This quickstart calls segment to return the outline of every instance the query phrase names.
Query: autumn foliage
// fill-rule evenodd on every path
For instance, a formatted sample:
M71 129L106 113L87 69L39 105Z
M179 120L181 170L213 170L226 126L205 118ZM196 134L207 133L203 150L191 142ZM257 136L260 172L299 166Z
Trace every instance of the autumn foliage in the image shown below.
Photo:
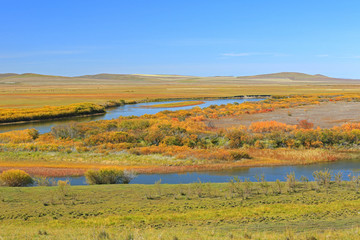
M228 129L219 129L206 125L207 121L214 118L232 117L244 114L254 114L269 111L280 108L285 108L331 101L360 101L359 97L354 95L332 97L328 96L315 95L311 96L294 96L276 97L258 102L247 102L240 104L214 105L203 109L196 107L190 110L165 111L152 115L145 115L138 117L122 117L112 120L95 121L84 123L73 123L54 127L50 133L40 135L33 129L0 133L0 151L27 151L60 152L68 153L73 152L116 153L124 152L137 155L144 155L157 154L190 161L194 159L201 159L205 161L238 161L251 158L253 153L249 153L249 148L260 149L276 149L280 148L305 149L353 148L360 145L360 123L353 123L327 129L314 128L313 124L305 120L300 121L296 126L274 121L253 122L249 127L244 126Z
M74 104L62 106L47 106L39 108L10 109L6 109L2 108L0 110L0 123L4 123L25 121L44 120L49 119L69 117L85 115L101 113L105 113L105 106L99 105L92 103L80 103L78 104Z
M2 184L7 186L14 187L18 187L27 186L34 183L34 181L29 174L28 175L25 171L14 169L10 169L12 170L5 171L0 174L0 180Z

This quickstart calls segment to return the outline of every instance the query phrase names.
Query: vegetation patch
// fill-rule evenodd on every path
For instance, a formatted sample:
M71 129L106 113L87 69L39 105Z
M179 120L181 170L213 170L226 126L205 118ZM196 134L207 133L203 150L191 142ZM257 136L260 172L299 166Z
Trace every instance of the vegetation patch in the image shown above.
M349 123L331 128L314 128L313 123L303 120L296 124L288 124L276 121L267 121L255 122L247 126L239 126L235 128L216 128L210 124L213 119L232 117L270 112L276 109L333 102L360 101L360 95L356 94L349 95L311 95L277 96L258 102L246 102L242 104L213 105L202 109L198 107L189 110L163 111L153 115L122 117L113 120L95 121L84 123L73 123L57 126L52 129L51 133L39 134L36 130L32 129L0 133L0 150L4 156L11 155L7 160L0 160L0 166L8 168L14 166L23 168L39 167L48 168L83 169L76 174L83 174L85 170L109 167L118 167L122 170L138 168L142 172L172 172L179 171L228 169L232 167L248 167L278 165L305 164L333 161L350 158L351 152L357 151L360 144L360 123ZM14 152L34 155L38 154L40 161L32 161L30 157L22 161L14 160ZM47 161L49 153L61 156L69 162L65 167L61 159L54 157ZM76 154L78 158L70 159L68 154ZM92 157L98 155L102 157Z
M20 122L25 121L45 120L50 119L78 116L96 114L105 113L105 107L103 106L92 103L77 103L79 104L74 104L62 106L47 106L39 108L12 109L0 109L0 123Z
M301 181L289 174L287 182L267 182L260 176L258 182L253 183L245 179L235 179L228 183L212 184L199 182L190 184L171 185L158 183L153 185L129 185L71 186L65 181L58 182L58 186L26 188L0 188L0 225L0 236L5 239L170 239L260 239L358 239L360 196L356 180L329 183Z
M5 171L0 174L0 183L6 186L15 187L21 187L30 185L34 183L34 181L29 174L28 175L25 171L14 169L10 169L12 170Z
M90 185L97 184L121 184L119 183L128 184L135 176L136 175L132 172L119 170L117 169L101 169L99 170L90 170L85 173L86 180Z

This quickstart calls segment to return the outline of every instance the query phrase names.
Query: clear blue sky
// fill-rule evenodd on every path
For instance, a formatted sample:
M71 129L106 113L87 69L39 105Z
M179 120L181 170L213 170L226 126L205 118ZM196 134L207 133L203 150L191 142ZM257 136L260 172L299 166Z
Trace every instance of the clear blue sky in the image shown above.
M285 71L295 71L313 74L318 73L336 77L360 78L360 1L356 0L235 0L120 0L116 1L66 0L0 0L0 73L13 72L19 73L30 72L71 76L100 73L127 73L174 74L208 76L221 75L247 75Z

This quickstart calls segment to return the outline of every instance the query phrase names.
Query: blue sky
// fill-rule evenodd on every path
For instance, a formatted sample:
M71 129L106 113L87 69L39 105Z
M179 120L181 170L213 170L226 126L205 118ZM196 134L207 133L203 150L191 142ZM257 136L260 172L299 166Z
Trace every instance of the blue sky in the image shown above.
M86 74L107 73L129 73L174 74L208 76L223 75L230 76L248 75L286 71L293 71L314 74L318 73L336 77L360 78L360 1L354 0L335 1L331 0L286 0L222 0L191 0L120 0L116 1L66 0L0 0L0 73L13 72L20 73L31 72L47 74L73 76Z

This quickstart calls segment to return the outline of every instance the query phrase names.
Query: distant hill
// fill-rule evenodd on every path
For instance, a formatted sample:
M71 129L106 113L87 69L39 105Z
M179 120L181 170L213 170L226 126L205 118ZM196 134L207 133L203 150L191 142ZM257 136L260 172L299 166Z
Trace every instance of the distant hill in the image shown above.
M34 85L96 85L100 84L105 85L118 85L125 84L129 85L134 84L140 85L144 84L148 85L153 84L167 84L172 85L177 84L192 85L190 84L211 85L219 85L226 84L247 85L319 85L330 84L335 85L360 84L360 80L348 79L343 79L333 78L319 74L314 75L295 72L281 72L279 73L264 74L251 76L240 76L236 77L232 76L222 76L204 77L192 76L156 74L110 74L106 73L90 75L86 75L73 77L57 76L28 73L21 74L9 73L0 74L0 84Z
M5 78L7 77L16 76L20 74L10 73L2 73L4 74L0 74L0 78Z
M76 77L78 78L95 79L101 79L118 80L125 80L134 79L134 80L139 78L138 76L130 74L111 74L101 73L103 74L88 75L84 75Z
M92 79L121 80L168 80L185 79L190 77L193 78L191 76L173 75L150 74L113 74L101 73L103 74L88 75L78 76L78 78Z
M293 72L281 72L279 73L263 74L259 75L249 76L240 76L237 78L256 79L282 79L301 80L308 80L331 79L336 79L324 75L318 74L312 75L303 73Z

